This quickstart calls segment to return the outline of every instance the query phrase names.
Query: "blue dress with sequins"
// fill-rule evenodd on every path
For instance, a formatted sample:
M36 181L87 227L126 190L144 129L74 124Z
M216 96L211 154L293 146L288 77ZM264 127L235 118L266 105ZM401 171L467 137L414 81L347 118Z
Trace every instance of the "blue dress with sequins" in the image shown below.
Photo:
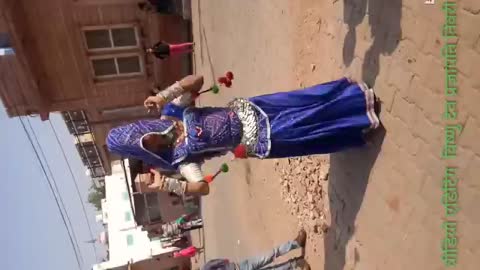
M365 131L378 127L379 121L374 111L374 92L363 84L353 83L344 78L339 80L289 92L283 92L244 99L238 99L225 108L195 107L182 108L171 104L164 109L164 113L183 120L186 138L183 142L172 149L165 149L159 153L152 153L141 146L142 137L149 133L165 134L171 130L174 122L170 120L146 120L113 129L107 139L108 146L112 151L126 153L132 157L141 159L151 165L169 169L177 169L180 163L188 161L200 162L206 158L221 155L228 151L232 150L240 144L247 144L248 155L263 158L274 158L293 157L336 152L349 148L364 145L363 135Z

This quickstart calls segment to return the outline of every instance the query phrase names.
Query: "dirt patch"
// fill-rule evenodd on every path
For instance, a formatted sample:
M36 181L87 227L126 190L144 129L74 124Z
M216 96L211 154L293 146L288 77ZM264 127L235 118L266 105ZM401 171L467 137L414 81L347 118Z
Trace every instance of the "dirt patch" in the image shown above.
M327 231L330 223L329 219L328 200L328 181L329 161L328 156L317 156L313 157L291 158L284 160L280 160L276 162L276 169L281 175L280 179L282 188L281 192L283 200L287 203L289 212L298 219L299 223L307 230L310 236L315 238L322 237Z

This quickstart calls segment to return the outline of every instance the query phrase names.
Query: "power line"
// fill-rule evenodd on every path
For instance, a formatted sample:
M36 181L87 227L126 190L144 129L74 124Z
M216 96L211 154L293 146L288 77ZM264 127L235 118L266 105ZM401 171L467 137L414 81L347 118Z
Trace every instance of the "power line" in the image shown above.
M94 238L93 233L88 217L84 202L83 202L79 188L77 182L77 180L74 174L65 152L65 150L62 145L56 130L50 119L48 121L58 144L62 153L64 159L66 163L74 184L78 198L81 204L85 220L89 231L90 237L92 239ZM97 251L95 243L92 243L92 245L95 257L98 262L98 258Z
M62 208L56 194L53 186L49 179L48 175L46 172L44 165L41 160L39 154L25 125L19 112L17 105L13 104L13 108L31 145L37 159L42 170L44 176L58 209L69 238L77 263L78 268L81 270L82 266L84 262L72 224L68 215L57 185L54 180L55 187L66 215L62 212ZM35 137L35 139L41 150L40 143L28 118L27 119L30 127ZM53 178L53 174L48 164L47 160L43 151L42 150L42 154L48 167L50 173ZM23 95L21 98L25 104L29 104L28 103ZM67 224L66 220L68 220L68 224L70 224L70 229ZM98 260L96 252L95 251L95 256ZM6 93L9 97L8 93Z
M75 246L75 243L69 230L68 227L66 219L61 210L61 207L59 201L56 196L54 190L52 183L49 180L48 175L43 163L41 161L40 156L35 146L30 134L27 129L24 122L23 121L21 116L18 117L18 118L29 141L31 145L37 159L41 167L43 173L48 184L50 190L52 194L58 208L65 227L67 228L68 236L74 252L78 267L80 270L82 269L82 265L81 261L83 261L84 260L80 258L82 254L77 253Z
M63 199L61 195L55 178L53 174L50 166L40 143L39 142L38 137L35 131L32 126L30 119L27 118L27 122L34 138L36 143L38 146L40 154L43 159L50 176L51 182L53 182L53 187L54 187L61 206L63 210L63 212L70 227L71 232L78 251L83 262L83 257L81 254L80 248L78 244L78 239L72 225L71 220L66 209Z

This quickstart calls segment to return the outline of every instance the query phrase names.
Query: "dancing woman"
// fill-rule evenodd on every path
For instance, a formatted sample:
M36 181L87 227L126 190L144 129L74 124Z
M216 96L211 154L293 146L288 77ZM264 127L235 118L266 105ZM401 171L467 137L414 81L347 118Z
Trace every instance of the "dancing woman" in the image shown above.
M154 174L155 181L160 190L184 194L207 195L209 190L199 166L206 159L233 151L237 157L275 158L294 157L337 152L352 147L359 147L365 144L364 135L379 126L379 120L374 110L375 98L373 91L364 84L351 81L345 78L290 92L284 92L247 98L236 98L225 107L210 107L196 108L190 104L203 85L203 77L190 75L157 94L146 99L144 104L147 108L160 110L170 101L178 110L175 117L168 119L144 120L112 129L107 137L107 146L111 151L124 156L140 159L160 170L167 171L178 171L187 179L189 183Z

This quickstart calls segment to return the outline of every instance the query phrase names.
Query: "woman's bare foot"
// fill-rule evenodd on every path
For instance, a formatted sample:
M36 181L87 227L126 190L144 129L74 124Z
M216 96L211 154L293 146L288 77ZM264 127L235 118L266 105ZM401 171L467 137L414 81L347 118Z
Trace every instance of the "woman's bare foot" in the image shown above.
M352 83L353 84L357 83L357 81L350 76L345 77L347 78L348 82Z
M300 259L297 264L297 269L306 270L311 270L311 268L307 261L304 259Z
M306 244L307 236L306 231L303 229L301 229L298 233L297 238L296 236L295 240L302 248L304 248Z
M371 130L367 131L364 135L363 133L363 138L366 144L366 146L372 146L373 144L374 139L375 135L375 130Z
M381 112L381 108L382 104L381 100L375 95L374 98L374 109L375 113L377 116L377 117L379 116Z

